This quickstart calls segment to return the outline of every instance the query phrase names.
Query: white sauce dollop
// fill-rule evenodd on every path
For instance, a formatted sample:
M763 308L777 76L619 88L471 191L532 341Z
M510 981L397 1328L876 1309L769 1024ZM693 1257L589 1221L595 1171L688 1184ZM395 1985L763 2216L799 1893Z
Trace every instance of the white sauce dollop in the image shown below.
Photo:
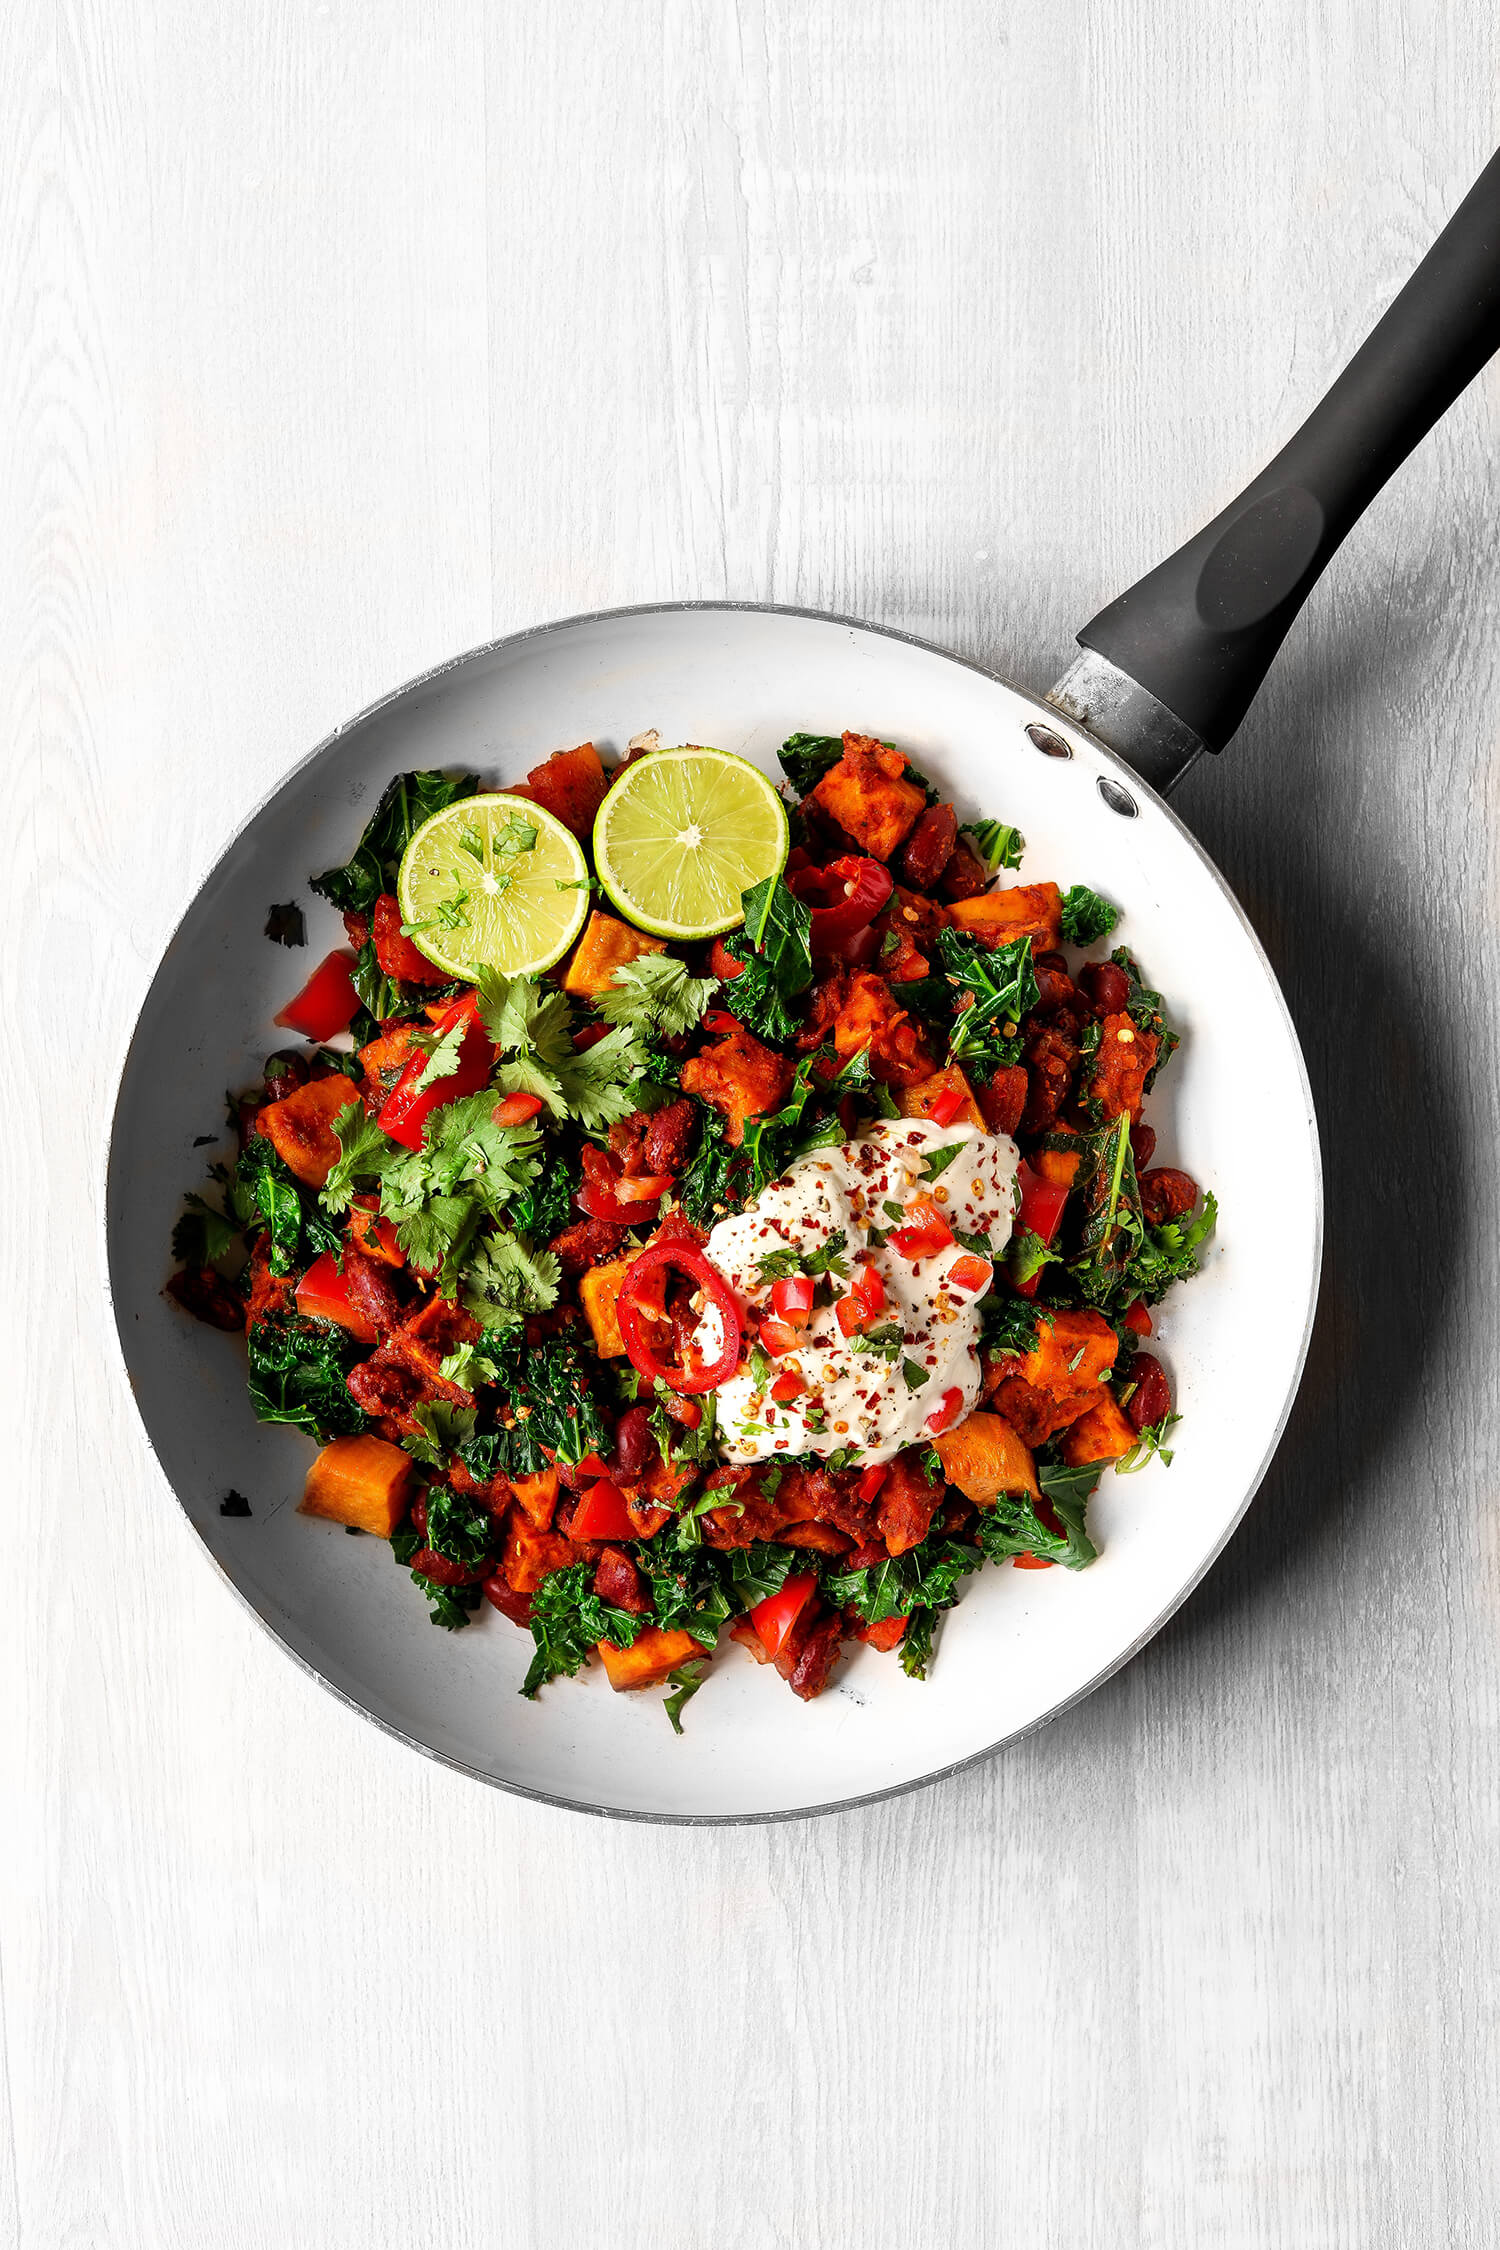
M772 1361L770 1375L742 1368L717 1390L718 1443L725 1460L737 1464L857 1447L862 1463L881 1463L930 1436L925 1425L950 1388L963 1393L958 1420L977 1403L981 1387L979 1294L949 1286L948 1275L968 1252L960 1241L914 1263L877 1239L912 1221L910 1206L927 1191L956 1232L986 1239L997 1260L1011 1237L1018 1151L1012 1139L959 1124L943 1127L920 1119L874 1123L860 1139L808 1154L767 1187L753 1205L713 1227L704 1252L743 1302L769 1311L773 1279L761 1274L758 1261L782 1249L814 1254L842 1230L848 1278L830 1277L833 1299L847 1295L861 1263L872 1262L886 1293L878 1328L900 1328L883 1350L861 1349L861 1337L844 1338L832 1302L817 1303L798 1349ZM709 1305L696 1332L699 1348L709 1360L723 1353L722 1323ZM808 1387L796 1399L776 1404L768 1394L777 1375L799 1373ZM930 1155L957 1145L958 1153L930 1179L925 1168ZM919 1385L908 1379L906 1362L927 1376Z

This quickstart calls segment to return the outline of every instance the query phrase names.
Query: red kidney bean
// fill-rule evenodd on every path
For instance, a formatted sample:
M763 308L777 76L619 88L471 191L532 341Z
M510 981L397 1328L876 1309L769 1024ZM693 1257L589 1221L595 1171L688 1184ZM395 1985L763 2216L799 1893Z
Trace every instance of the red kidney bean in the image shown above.
M1157 1135L1154 1129L1145 1123L1137 1122L1131 1127L1130 1138L1133 1158L1138 1177L1149 1166L1157 1143Z
M647 1128L644 1143L644 1165L647 1175L676 1174L686 1162L691 1151L695 1119L694 1105L686 1098L679 1098L653 1115Z
M1197 1184L1183 1171L1168 1166L1147 1171L1139 1178L1143 1212L1150 1226L1159 1226L1179 1217L1192 1209L1198 1198Z
M898 865L902 879L916 889L927 889L938 880L952 857L957 839L957 823L955 809L947 803L928 807L920 817L902 851Z
M633 1480L643 1475L658 1455L658 1445L650 1426L649 1409L640 1404L626 1409L617 1426L615 1436L615 1466L623 1477Z
M1124 1011L1129 997L1130 984L1125 972L1115 963L1108 961L1086 963L1079 972L1077 983L1087 998L1094 1014L1099 1018Z
M409 1513L412 1527L425 1543L427 1529L427 1513L425 1497L420 1494L412 1501Z
M1166 1376L1158 1360L1152 1354L1138 1353L1131 1365L1131 1373L1136 1385L1125 1410L1131 1426L1138 1432L1158 1422L1172 1411L1172 1399Z
M961 839L955 847L939 881L942 895L946 900L955 901L980 895L989 888L991 877L983 861Z

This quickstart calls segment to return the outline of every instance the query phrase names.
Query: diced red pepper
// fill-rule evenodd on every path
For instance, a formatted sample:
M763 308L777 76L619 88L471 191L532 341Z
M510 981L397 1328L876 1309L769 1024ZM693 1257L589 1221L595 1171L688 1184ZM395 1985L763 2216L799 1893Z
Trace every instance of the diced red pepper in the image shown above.
M660 1197L671 1184L669 1176L653 1176L651 1194L627 1198L619 1158L587 1144L580 1154L584 1180L572 1199L590 1217L625 1226L648 1224L655 1218Z
M737 1028L737 1020L728 1011L721 1009L709 1009L701 1019L702 1027L709 1032L718 1035Z
M928 1119L939 1126L950 1125L967 1098L962 1087L949 1086L944 1088L927 1110Z
M938 1407L926 1419L926 1428L935 1434L941 1434L952 1426L963 1408L963 1391L957 1387L951 1387L944 1392Z
M1015 1224L1016 1237L1029 1228L1050 1246L1054 1239L1068 1199L1069 1190L1066 1185L1040 1178L1023 1159L1018 1169L1017 1178L1021 1193ZM1025 1280L1015 1282L1016 1292L1028 1298L1035 1295L1040 1279L1040 1269Z
M1052 1560L1029 1553L1023 1553L1012 1557L1015 1567L1022 1569L1035 1570L1053 1567Z
M607 1023L601 1021L584 1025L572 1034L572 1044L576 1052L583 1052L600 1042L609 1035L610 1027Z
M789 1577L778 1591L751 1609L749 1617L769 1660L774 1660L786 1643L801 1614L815 1594L817 1582L816 1574L809 1572Z
M859 1502L867 1505L875 1500L887 1479L889 1472L889 1464L872 1464L863 1471L856 1489Z
M771 1357L781 1357L799 1348L804 1341L795 1328L773 1317L768 1317L762 1321L759 1332L759 1342Z
M347 1279L331 1251L322 1253L297 1284L295 1298L298 1311L305 1317L330 1321L344 1328L360 1340L372 1343L377 1340L373 1323L350 1301Z
M946 1222L940 1219L930 1219L919 1225L904 1226L893 1231L889 1238L891 1246L904 1258L914 1263L937 1254L951 1246L955 1239Z
M328 955L297 994L273 1019L277 1025L319 1044L347 1030L361 1004L352 981L353 955L341 950Z
M1127 1308L1123 1317L1124 1325L1137 1335L1148 1338L1153 1332L1153 1325L1150 1313L1143 1300L1138 1299Z
M770 1389L770 1397L776 1404L786 1404L803 1393L807 1386L802 1376L789 1370L776 1378Z
M848 1338L873 1324L885 1308L886 1300L884 1288L877 1270L872 1264L866 1263L857 1269L848 1295L838 1301L835 1307L836 1318L842 1333Z
M814 1279L807 1276L790 1276L777 1279L771 1288L771 1303L774 1313L782 1320L794 1325L805 1324L812 1311L815 1293Z
M462 1021L464 1028L456 1071L416 1091L430 1058L420 1053L411 1057L377 1115L377 1123L385 1133L413 1151L422 1148L427 1118L433 1110L480 1091L487 1084L493 1063L493 1049L480 1020L477 998L472 992L452 1004L438 1029L445 1034Z
M633 1539L638 1535L628 1511L624 1496L612 1481L603 1479L586 1490L579 1499L571 1523L570 1536L576 1540L609 1539Z
M990 1262L976 1255L966 1254L954 1262L946 1277L950 1285L971 1294L977 1295L988 1287L993 1277L993 1267Z
M516 1091L498 1103L493 1113L493 1122L500 1127L515 1127L529 1122L541 1112L545 1105L540 1096Z

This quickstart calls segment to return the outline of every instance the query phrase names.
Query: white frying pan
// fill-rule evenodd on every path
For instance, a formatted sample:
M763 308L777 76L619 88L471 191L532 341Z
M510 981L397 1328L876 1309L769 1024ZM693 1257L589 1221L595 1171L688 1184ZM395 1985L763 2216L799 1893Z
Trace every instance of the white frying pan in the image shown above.
M309 756L239 832L184 917L148 993L123 1071L108 1162L108 1272L127 1370L151 1444L189 1520L226 1579L279 1641L332 1691L414 1746L497 1785L588 1810L667 1819L764 1819L851 1804L938 1777L1054 1717L1117 1669L1175 1610L1218 1554L1260 1483L1287 1418L1307 1349L1320 1272L1321 1180L1315 1120L1297 1038L1256 935L1212 864L1162 799L1198 752L1224 746L1322 566L1374 492L1500 343L1500 159L1496 159L1366 345L1286 451L1203 534L1084 629L1081 654L1046 703L930 646L850 620L754 606L675 605L576 618L501 640L415 681L347 725ZM1102 1558L1082 1574L986 1569L946 1620L930 1681L911 1683L891 1659L859 1649L811 1706L728 1647L674 1737L655 1697L616 1696L598 1671L520 1699L531 1640L488 1610L466 1633L440 1633L384 1545L296 1515L311 1441L252 1418L238 1342L187 1320L162 1297L173 1219L212 1151L193 1144L221 1127L224 1089L256 1079L293 964L262 935L270 902L306 894L307 872L343 860L388 776L412 766L464 766L501 787L550 750L590 738L608 751L646 728L743 752L775 774L777 747L791 731L866 730L897 742L967 810L1013 821L1028 838L1020 879L1088 883L1125 907L1119 931L1165 996L1184 1043L1152 1101L1162 1161L1183 1165L1219 1195L1221 1226L1204 1275L1167 1300L1159 1335L1183 1417L1174 1465L1104 1480L1090 1515ZM342 937L332 910L311 902L308 959ZM219 1514L231 1488L250 1498L249 1518Z

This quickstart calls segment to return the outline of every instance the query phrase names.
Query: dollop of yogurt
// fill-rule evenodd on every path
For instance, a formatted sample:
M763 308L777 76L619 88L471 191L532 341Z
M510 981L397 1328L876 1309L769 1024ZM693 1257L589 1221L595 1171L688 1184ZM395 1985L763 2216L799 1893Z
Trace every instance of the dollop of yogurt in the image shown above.
M1018 1151L1011 1138L960 1125L941 1127L923 1119L874 1123L860 1138L805 1155L768 1186L749 1208L713 1227L704 1252L745 1305L768 1310L776 1271L766 1275L760 1261L791 1251L776 1264L800 1272L842 1234L833 1255L848 1273L831 1272L819 1295L846 1296L860 1264L874 1264L887 1300L871 1334L844 1337L832 1301L816 1304L797 1350L770 1361L755 1353L717 1392L718 1442L725 1460L739 1464L856 1448L863 1464L883 1463L927 1436L926 1422L950 1389L960 1389L966 1414L980 1396L979 1307L983 1294L952 1286L950 1272L970 1251L962 1240L913 1262L886 1239L897 1228L921 1220L910 1206L927 1193L957 1235L977 1239L976 1252L997 1262L1011 1236ZM723 1354L723 1326L711 1304L700 1321L696 1341L706 1359ZM807 1388L795 1399L776 1403L769 1394L777 1376L799 1374Z

